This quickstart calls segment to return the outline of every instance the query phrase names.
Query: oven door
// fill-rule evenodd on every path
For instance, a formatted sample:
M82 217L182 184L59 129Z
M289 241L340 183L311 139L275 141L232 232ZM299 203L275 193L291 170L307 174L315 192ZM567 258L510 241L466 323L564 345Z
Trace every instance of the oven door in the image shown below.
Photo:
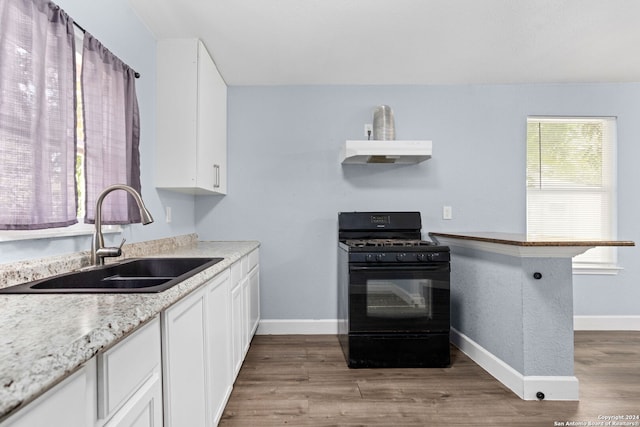
M349 333L388 333L392 332L417 333L449 332L450 324L450 263L434 263L432 264L406 265L402 264L384 265L350 264L349 269Z

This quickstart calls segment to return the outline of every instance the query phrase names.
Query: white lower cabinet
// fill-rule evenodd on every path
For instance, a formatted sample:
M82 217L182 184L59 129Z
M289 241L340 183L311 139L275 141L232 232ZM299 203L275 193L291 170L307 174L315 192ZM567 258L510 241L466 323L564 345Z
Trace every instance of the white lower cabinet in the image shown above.
M235 381L244 360L244 352L246 345L246 325L245 288L246 280L240 281L240 261L232 266L232 276L238 278L232 283L231 298L232 323L231 327L232 341L232 376Z
M230 295L230 275L228 269L222 276L218 276L207 286L208 322L208 345L210 357L210 370L209 399L211 410L209 416L211 422L207 425L216 425L222 416L225 407L232 390L233 383L231 357L231 318Z
M95 359L91 359L88 363L79 370L28 405L20 410L0 424L3 427L29 427L44 426L85 427L93 424L95 416L95 401L96 397L95 382Z
M162 426L162 391L161 368L160 321L157 316L153 321L131 335L118 344L97 356L98 376L98 426L102 425L111 427L146 426Z
M216 425L220 418L232 387L230 356L229 324L230 318L228 314L229 300L229 270L225 270L201 288L166 310L162 315L163 337L164 413L166 427L192 427Z
M259 268L259 249L255 250L231 266L231 300L232 322L231 326L233 378L237 377L249 347L251 340L257 329L260 317Z
M121 427L146 426L162 426L162 395L160 322L157 316L153 321L135 332L120 343L97 356L97 407L98 421L95 426Z
M161 352L160 337L160 322L157 317L150 322L119 343L90 360L76 372L0 424L3 427L34 427L38 426L65 427L159 427L163 426L162 409Z
M259 325L260 315L260 299L259 276L259 269L257 263L250 271L248 275L248 313L249 337L252 337L256 332Z
M202 289L190 295L164 312L162 317L163 329L163 345L164 403L165 423L166 427L191 426L195 427L206 425L207 400L206 365L207 354L205 338L206 306L206 293Z
M90 360L76 372L35 400L0 423L0 427L32 427L36 426L69 427L183 427L214 426L219 423L232 388L260 319L259 294L259 253L256 249L192 293L173 305L128 337Z

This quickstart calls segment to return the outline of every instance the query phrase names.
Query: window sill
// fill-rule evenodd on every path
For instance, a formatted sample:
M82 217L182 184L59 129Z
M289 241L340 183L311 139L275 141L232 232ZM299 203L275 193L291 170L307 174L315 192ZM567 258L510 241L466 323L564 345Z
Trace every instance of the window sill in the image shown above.
M92 235L95 229L94 225L90 224L75 224L75 225L63 228L35 230L13 230L9 231L5 230L0 231L0 242L27 240L48 239L88 235ZM114 233L122 232L122 227L117 225L104 225L102 229L103 234Z
M613 264L604 264L606 263L598 264L573 263L573 275L617 275L623 268L617 265Z

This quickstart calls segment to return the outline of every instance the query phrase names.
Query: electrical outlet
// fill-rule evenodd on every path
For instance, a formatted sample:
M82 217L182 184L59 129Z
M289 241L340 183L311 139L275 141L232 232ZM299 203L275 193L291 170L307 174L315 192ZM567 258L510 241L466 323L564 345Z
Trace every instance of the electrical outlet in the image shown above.
M167 206L166 209L166 216L165 214L166 223L171 223L172 219L172 211L171 207Z
M452 218L452 207L450 206L443 206L442 216L444 220L451 220Z
M372 124L365 124L364 127L364 136L368 138L368 139L372 138Z

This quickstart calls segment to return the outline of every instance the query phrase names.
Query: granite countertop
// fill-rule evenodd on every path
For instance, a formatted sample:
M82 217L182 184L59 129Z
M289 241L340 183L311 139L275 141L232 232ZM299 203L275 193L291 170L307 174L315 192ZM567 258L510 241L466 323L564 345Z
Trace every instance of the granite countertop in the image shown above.
M450 238L508 245L534 247L573 247L577 246L581 247L586 246L590 247L599 246L635 246L634 241L588 240L584 240L568 237L534 236L528 236L527 234L492 232L459 232L454 233L444 232L430 232L429 236L434 237L436 241L438 237Z
M147 256L220 257L225 259L164 292L152 294L60 294L0 295L0 420L19 407L31 401L66 377L99 352L110 347L170 306L259 246L259 242L253 241L238 242L198 242L191 245L145 254Z

